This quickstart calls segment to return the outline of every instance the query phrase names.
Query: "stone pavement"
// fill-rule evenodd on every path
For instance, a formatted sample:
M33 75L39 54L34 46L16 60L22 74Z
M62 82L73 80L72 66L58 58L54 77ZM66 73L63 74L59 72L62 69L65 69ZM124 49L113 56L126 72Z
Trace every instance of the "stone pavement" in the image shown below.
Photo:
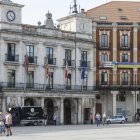
M46 126L48 127L40 126L35 126L17 127L13 127L13 136L8 137L4 136L0 136L0 140L43 140L140 140L140 124L110 124L112 125L108 125L97 127L94 125L77 125L59 126Z

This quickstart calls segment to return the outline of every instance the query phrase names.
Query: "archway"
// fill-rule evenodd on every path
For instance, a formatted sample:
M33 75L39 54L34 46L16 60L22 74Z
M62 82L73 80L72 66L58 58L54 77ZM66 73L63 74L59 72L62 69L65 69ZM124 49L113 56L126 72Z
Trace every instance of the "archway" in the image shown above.
M70 100L66 99L64 101L64 124L71 124L71 104Z
M24 106L35 106L35 102L34 99L30 98L28 98L24 100Z
M46 100L45 101L45 105L46 111L48 118L48 122L46 123L50 124L53 124L53 120L54 110L54 105L52 100L50 99Z

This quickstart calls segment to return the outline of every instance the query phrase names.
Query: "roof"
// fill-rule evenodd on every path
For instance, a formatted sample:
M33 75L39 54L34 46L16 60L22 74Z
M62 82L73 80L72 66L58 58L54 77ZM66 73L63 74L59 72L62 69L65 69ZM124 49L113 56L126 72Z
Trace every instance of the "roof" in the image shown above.
M112 1L107 3L91 9L87 11L87 16L92 17L94 21L98 21L115 22L140 22L140 2L128 1Z

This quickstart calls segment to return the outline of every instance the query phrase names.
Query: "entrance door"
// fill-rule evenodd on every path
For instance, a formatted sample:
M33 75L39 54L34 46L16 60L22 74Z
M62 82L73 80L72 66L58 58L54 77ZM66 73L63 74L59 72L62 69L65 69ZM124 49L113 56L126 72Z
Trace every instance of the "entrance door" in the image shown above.
M53 124L53 121L54 109L53 101L52 100L48 100L47 103L47 110L48 122L46 123L50 124Z
M64 124L71 124L71 104L69 100L67 99L65 99L64 104Z
M99 113L102 117L102 104L100 103L96 103L96 113Z
M89 123L89 116L91 112L91 109L89 108L84 108L84 123L87 124Z

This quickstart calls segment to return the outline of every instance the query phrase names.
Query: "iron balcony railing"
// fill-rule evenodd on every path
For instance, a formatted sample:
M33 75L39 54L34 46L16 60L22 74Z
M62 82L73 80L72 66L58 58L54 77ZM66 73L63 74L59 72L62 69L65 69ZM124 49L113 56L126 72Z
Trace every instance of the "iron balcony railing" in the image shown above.
M83 67L90 68L90 61L86 61L80 60L80 67Z
M28 56L29 65L30 64L37 64L37 56ZM26 54L25 56L25 62L26 60Z
M75 85L77 86L73 85L68 85L54 84L50 85L46 84L30 83L12 83L4 82L0 82L0 88L3 90L27 90L42 91L46 91L59 92L63 92L67 91L72 92L83 92L81 91L91 92L95 91L96 88L93 86L87 86Z
M71 67L75 67L75 60L67 60L68 66ZM63 66L66 66L66 59L63 59Z
M15 62L19 62L19 55L15 55L5 54L5 61L8 62L6 61Z
M56 65L56 58L48 58L48 64L51 65ZM46 60L47 58L45 56L44 61L45 66L46 64Z
M124 44L120 43L120 50L130 50L131 48L131 44Z

